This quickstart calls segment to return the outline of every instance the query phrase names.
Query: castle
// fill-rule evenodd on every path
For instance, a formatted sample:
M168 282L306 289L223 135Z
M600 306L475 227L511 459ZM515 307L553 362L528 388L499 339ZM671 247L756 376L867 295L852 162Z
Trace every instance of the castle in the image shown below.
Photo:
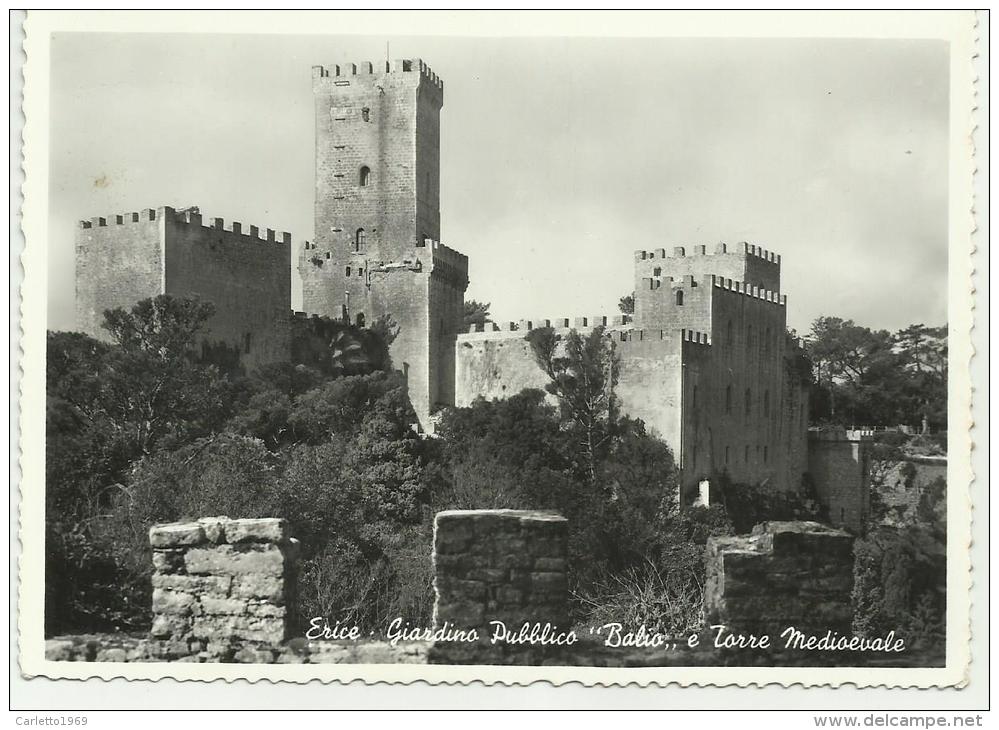
M391 347L392 363L405 374L410 398L422 428L432 430L433 414L442 407L467 405L478 397L501 398L546 383L524 336L534 327L550 327L563 332L603 326L619 354L618 394L624 414L642 419L671 446L680 468L682 502L711 500L709 485L722 473L735 483L762 484L773 490L797 490L809 472L835 523L858 528L867 516L864 436L808 437L807 390L789 363L798 345L786 335L786 297L780 293L780 256L748 244L682 247L635 252L635 316L599 316L510 322L461 333L469 259L440 242L440 114L444 84L422 60L407 60L312 67L315 110L315 238L300 245L296 263L303 282L303 312L366 325L388 314L400 329ZM108 337L100 326L103 311L163 293L212 301L217 308L205 337L238 347L247 367L289 359L291 235L213 218L205 222L197 209L161 208L81 222L76 239L76 295L78 328L95 337Z

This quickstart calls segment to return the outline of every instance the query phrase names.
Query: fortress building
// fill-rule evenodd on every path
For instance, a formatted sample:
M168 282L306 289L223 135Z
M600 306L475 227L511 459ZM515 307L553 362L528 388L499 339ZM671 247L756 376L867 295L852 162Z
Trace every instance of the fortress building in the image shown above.
M291 234L241 225L238 221L227 225L218 217L205 222L196 208L178 211L169 206L81 221L75 235L77 329L99 339L109 339L109 333L101 327L104 310L120 307L128 309L139 300L163 294L212 302L216 312L209 322L204 339L237 347L247 368L289 358L290 270Z
M477 398L505 398L527 387L543 388L547 381L524 336L533 328L550 326L560 333L603 326L620 357L617 392L624 413L642 420L671 446L680 468L682 502L713 499L711 486L726 477L736 484L761 484L772 490L798 490L808 469L836 524L859 528L866 514L865 442L831 436L807 438L807 391L795 366L799 346L786 335L786 298L781 292L779 256L751 244L635 252L635 316L532 319L460 333L468 274L468 258L440 243L440 118L444 84L420 59L313 67L315 151L315 237L300 245L296 263L302 280L304 313L366 325L387 317L399 328L390 350L394 367L405 374L410 397L422 428L432 430L434 412L442 407L467 405ZM78 326L82 331L101 338L102 311L162 293L198 297L216 305L206 338L238 346L247 366L289 359L291 236L212 219L206 225L197 209L179 211L166 207L82 222L76 240Z
M364 63L312 68L315 103L315 242L304 245L297 264L303 283L303 307L307 313L344 319L361 325L389 315L400 330L390 350L394 366L406 374L411 402L425 428L434 409L454 403L454 341L462 323L464 294L468 284L466 257L440 243L440 111L443 104L443 82L420 60L399 60L392 65Z
M528 387L543 387L547 378L536 365L525 335L533 327L550 326L563 331L605 326L619 356L620 368L617 392L624 413L642 420L670 444L680 468L683 499L689 503L698 497L698 487L724 474L735 483L763 483L780 490L798 489L807 466L807 392L788 363L798 345L786 335L786 298L780 292L780 257L748 243L730 248L723 243L710 253L703 247L635 252L635 318L598 316L573 320L540 318L460 335L457 350L457 405L466 405L479 396L502 397Z

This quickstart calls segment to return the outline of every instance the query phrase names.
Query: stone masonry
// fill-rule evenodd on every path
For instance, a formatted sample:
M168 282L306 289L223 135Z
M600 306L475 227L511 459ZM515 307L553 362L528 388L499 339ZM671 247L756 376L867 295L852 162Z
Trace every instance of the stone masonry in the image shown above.
M357 640L311 640L288 620L294 597L296 546L279 519L235 520L216 518L157 526L150 530L155 562L152 635L144 638L123 634L61 636L47 639L44 653L49 661L118 662L217 662L321 664L381 664L412 663L592 666L710 666L750 664L800 666L845 665L931 666L943 661L940 656L879 656L868 653L821 656L819 652L778 650L764 655L712 648L709 628L696 649L607 648L600 637L580 630L578 643L557 646L491 645L489 621L502 620L513 632L526 623L569 628L566 562L568 521L556 513L488 509L439 513L435 522L435 639L392 641L364 636ZM723 622L734 631L773 634L791 624L804 632L850 631L853 539L844 532L813 523L784 522L759 525L751 536L711 538L706 549L707 574L705 613L709 624ZM472 643L436 639L436 631L479 630L484 638Z
M284 520L274 518L231 520L222 517L155 526L150 529L149 538L153 553L152 600L153 620L151 637L164 641L168 652L222 660L240 651L254 653L258 648L276 646L292 637L291 614L295 596L295 562L298 551L298 542L287 536Z
M775 636L790 626L823 634L828 630L849 633L852 620L853 556L853 537L845 532L813 522L771 522L757 525L750 536L714 537L708 539L706 558L705 614L709 624L724 624L735 630Z
M494 622L502 622L508 630L517 631L527 622L564 630L569 629L567 565L568 522L562 515L550 512L507 510L440 511L435 518L434 541L435 599L434 628L475 629L481 638L479 644L437 643L432 654L433 660L449 663L523 663L526 656L541 654L536 647L489 646L488 640L496 628Z

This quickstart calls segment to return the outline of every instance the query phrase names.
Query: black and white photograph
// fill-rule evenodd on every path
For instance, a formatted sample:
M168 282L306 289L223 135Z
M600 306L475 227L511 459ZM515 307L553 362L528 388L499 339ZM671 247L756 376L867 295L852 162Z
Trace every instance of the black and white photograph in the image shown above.
M21 540L38 569L21 576L21 665L47 677L496 680L664 683L754 681L950 686L968 667L970 424L970 153L954 143L970 133L970 73L963 68L975 14L943 14L941 35L790 37L783 33L491 35L273 31L246 29L71 29L38 19L45 57L28 55L25 84L44 82L26 144L26 260L24 346L38 388L22 434L42 437L22 466L34 506L23 506Z

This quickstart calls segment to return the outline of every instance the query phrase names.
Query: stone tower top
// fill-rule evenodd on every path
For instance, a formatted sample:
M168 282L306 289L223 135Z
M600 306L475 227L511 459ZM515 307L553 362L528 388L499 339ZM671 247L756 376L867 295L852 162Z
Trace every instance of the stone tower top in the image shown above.
M670 249L639 250L635 252L636 286L645 278L659 279L663 277L678 279L691 276L699 280L708 275L716 275L773 292L780 292L780 272L781 256L760 246L744 242L737 244L719 243L710 250L706 245L676 246Z
M412 74L411 79L416 82L422 76L443 95L443 82L422 59L397 59L393 61L346 63L326 66L318 65L312 67L314 88L323 88L329 85L340 87L350 86L351 82L360 83L390 74Z
M400 261L425 240L440 240L439 185L439 116L443 101L443 83L421 59L402 59L391 62L366 62L312 67L316 118L316 242L331 251L338 265L356 265L355 258L373 258L385 261Z

